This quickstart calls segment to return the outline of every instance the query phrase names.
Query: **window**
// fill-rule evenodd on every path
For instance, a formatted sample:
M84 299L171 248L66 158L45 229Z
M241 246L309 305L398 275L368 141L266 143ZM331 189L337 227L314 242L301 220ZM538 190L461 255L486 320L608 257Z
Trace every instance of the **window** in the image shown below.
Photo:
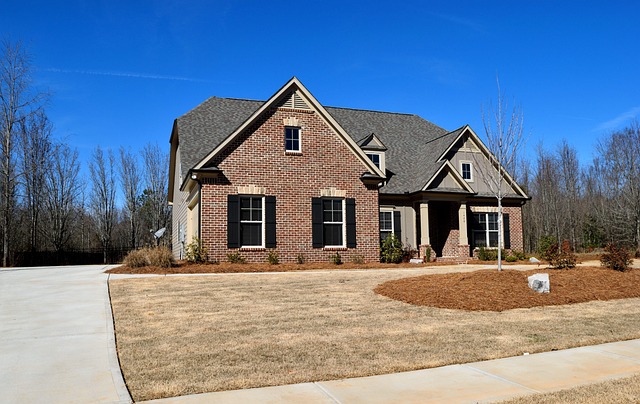
M385 240L388 237L393 233L393 211L380 211L380 236L381 240Z
M357 248L356 231L356 203L354 198L312 198L312 244L313 248Z
M372 162L377 166L375 167L381 168L380 163L380 154L374 153L367 153L367 155Z
M263 247L263 197L257 196L244 196L240 198L240 238L242 247L253 246Z
M227 210L227 248L276 248L276 196L249 195L233 195L228 195Z
M285 127L285 151L290 152L301 152L300 137L300 128L294 127Z
M469 162L462 162L461 165L461 171L463 179L470 182L473 181L472 170L472 164Z
M473 213L473 247L498 247L498 213Z
M324 246L333 247L344 247L343 231L344 219L343 199L323 199L323 236L324 234L323 242Z

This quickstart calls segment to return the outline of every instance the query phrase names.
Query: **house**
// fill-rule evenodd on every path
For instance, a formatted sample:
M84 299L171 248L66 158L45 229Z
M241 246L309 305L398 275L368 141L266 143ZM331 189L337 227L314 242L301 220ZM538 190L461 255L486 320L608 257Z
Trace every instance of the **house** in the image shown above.
M496 200L481 177L487 171L497 172L490 159L491 154L469 126L447 131L415 115L322 106L295 76L266 101L260 101L212 97L174 121L171 137L169 200L173 207L173 253L178 258L184 257L184 246L197 237L207 247L210 260L226 261L228 253L238 253L249 262L265 262L269 250L275 250L281 262L328 262L338 251L344 260L359 258L369 262L379 261L380 240L393 232L406 245L418 250L421 256L430 247L432 257L470 257L480 246L497 247L498 227ZM521 207L529 197L504 171L504 247L521 251L523 247Z

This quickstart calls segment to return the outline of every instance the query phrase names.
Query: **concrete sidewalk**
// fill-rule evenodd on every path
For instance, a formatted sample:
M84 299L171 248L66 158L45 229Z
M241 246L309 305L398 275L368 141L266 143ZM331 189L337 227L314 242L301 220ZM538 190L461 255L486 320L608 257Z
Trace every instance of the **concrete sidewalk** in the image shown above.
M632 375L640 371L640 340L626 341L502 359L385 375L330 381L211 393L148 401L147 403L179 404L214 403L374 403L473 403L498 401L529 394L556 391L584 384L599 382Z
M107 286L108 275L104 274L105 266L76 266L70 267L14 268L0 270L0 400L4 403L127 403L131 401L122 377L115 349L112 318Z

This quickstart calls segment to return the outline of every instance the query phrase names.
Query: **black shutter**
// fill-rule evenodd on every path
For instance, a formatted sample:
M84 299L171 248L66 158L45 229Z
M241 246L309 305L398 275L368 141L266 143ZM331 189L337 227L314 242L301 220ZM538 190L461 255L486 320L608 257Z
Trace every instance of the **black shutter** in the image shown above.
M503 214L503 219L504 239L504 247L505 249L509 249L511 248L510 239L510 229L509 214Z
M322 198L312 198L312 244L313 248L323 248L323 215Z
M276 248L276 196L265 196L265 248Z
M355 198L346 198L346 234L347 248L356 248L356 221Z
M228 202L227 207L228 215L227 224L228 244L228 248L240 248L239 213L239 195L228 195Z
M399 211L394 211L393 214L393 219L394 233L398 240L402 242L402 238L401 217L401 212Z

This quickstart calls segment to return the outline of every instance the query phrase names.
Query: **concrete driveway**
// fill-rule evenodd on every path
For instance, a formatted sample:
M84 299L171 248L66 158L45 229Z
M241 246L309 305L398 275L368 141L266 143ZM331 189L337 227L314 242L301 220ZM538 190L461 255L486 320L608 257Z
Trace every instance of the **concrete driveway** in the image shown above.
M105 266L75 266L69 267L13 268L0 270L0 390L2 403L91 403L95 402L129 403L131 400L121 375L116 353L111 312L106 282L109 275L104 274Z

